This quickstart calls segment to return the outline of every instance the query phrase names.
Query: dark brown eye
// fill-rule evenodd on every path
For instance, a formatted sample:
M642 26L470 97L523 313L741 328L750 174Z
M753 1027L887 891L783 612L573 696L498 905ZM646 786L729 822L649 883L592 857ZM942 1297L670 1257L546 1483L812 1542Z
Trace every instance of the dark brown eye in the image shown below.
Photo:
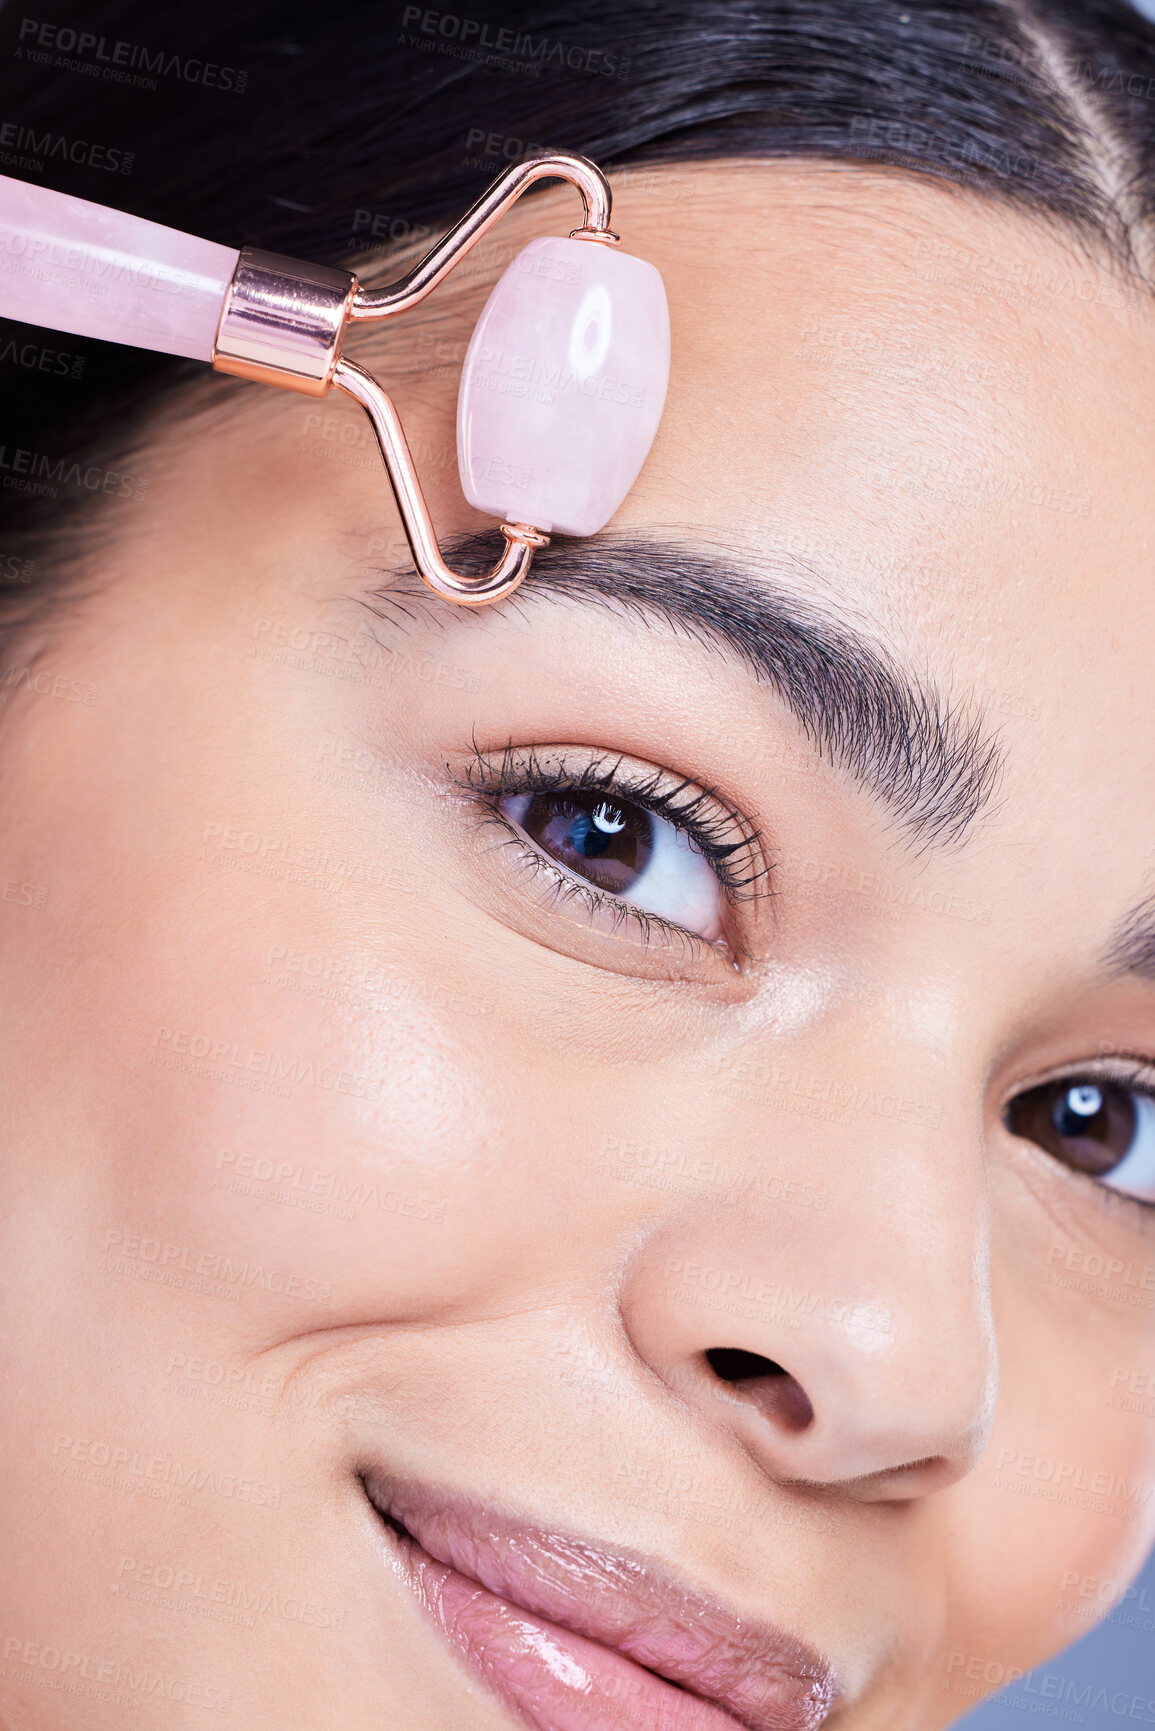
M1130 1154L1135 1140L1138 1117L1135 1090L1100 1078L1066 1077L1029 1090L1011 1100L1005 1115L1006 1126L1016 1135L1031 1140L1068 1166L1099 1177L1111 1172Z
M502 818L534 845L534 862L540 871L543 855L589 887L586 909L592 916L600 904L629 906L630 916L620 915L619 927L641 932L648 943L660 924L699 936L732 960L722 873L715 864L746 844L738 840L725 847L698 838L698 832L710 833L707 823L692 816L707 794L688 801L689 820L659 814L643 802L612 786L584 786L505 794L496 804Z
M618 895L628 892L647 868L654 850L654 820L650 812L629 802L614 799L602 793L564 792L532 795L517 801L516 820L543 852L600 889Z

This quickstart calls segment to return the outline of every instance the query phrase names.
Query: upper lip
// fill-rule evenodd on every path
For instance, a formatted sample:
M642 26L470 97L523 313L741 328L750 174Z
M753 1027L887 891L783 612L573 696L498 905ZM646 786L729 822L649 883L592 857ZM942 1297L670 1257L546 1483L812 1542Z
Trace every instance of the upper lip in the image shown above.
M410 1482L397 1483L371 1469L361 1475L369 1500L389 1524L403 1529L431 1557L530 1613L608 1647L733 1716L748 1731L810 1731L822 1722L838 1691L832 1665L797 1638L737 1612L635 1553L608 1549L596 1541L538 1527L459 1495Z

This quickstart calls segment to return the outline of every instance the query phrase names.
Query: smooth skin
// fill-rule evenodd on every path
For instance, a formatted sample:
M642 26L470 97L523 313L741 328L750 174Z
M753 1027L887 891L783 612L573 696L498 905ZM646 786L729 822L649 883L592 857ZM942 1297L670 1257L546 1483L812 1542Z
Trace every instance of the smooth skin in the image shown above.
M1144 294L1056 232L945 187L868 168L723 163L623 175L614 214L626 244L666 277L675 363L654 452L609 532L707 549L866 638L998 738L999 785L962 840L935 847L809 740L776 691L732 654L660 622L540 592L476 616L419 597L365 604L403 561L397 516L355 408L207 378L197 414L152 427L135 462L146 498L111 504L90 558L96 580L38 646L12 651L0 721L4 1324L0 1717L23 1729L134 1725L513 1731L514 1721L452 1653L401 1583L357 1475L366 1461L645 1556L827 1653L839 1674L838 1731L928 1731L1087 1630L1085 1579L1126 1586L1155 1539L1155 1421L1133 1389L1155 1373L1155 1215L1003 1127L1006 1101L1043 1078L1155 1055L1155 981L1102 965L1122 919L1149 894L1155 848L1150 479L1155 463L1155 312ZM619 755L710 789L758 835L756 891L721 904L726 951L560 897L464 783L508 746L586 760ZM394 388L443 535L487 526L461 501L452 454L456 375L473 317L516 247L577 223L572 193L527 199L422 311L350 349ZM735 1347L780 1364L814 1418L716 1377L705 1353Z

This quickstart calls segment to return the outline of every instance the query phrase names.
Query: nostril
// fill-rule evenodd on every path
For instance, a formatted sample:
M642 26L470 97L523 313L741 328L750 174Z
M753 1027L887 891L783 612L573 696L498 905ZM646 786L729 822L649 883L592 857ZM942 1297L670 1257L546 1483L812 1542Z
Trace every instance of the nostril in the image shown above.
M737 1383L754 1377L771 1376L782 1377L788 1375L780 1365L760 1355L740 1349L716 1348L707 1351L705 1355L716 1375L724 1380Z
M808 1428L814 1417L813 1407L802 1386L781 1365L762 1356L742 1349L714 1348L706 1351L705 1357L715 1375L732 1387L735 1393L755 1406L765 1415L793 1432Z

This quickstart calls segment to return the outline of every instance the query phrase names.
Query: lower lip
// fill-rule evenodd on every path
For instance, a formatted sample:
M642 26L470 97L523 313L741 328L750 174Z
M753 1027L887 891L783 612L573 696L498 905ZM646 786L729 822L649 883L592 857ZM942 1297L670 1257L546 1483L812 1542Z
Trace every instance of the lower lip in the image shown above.
M397 1554L409 1587L486 1684L535 1731L649 1731L741 1731L740 1722L723 1710L683 1691L621 1654L527 1612L450 1567L436 1561L407 1534L396 1535Z

